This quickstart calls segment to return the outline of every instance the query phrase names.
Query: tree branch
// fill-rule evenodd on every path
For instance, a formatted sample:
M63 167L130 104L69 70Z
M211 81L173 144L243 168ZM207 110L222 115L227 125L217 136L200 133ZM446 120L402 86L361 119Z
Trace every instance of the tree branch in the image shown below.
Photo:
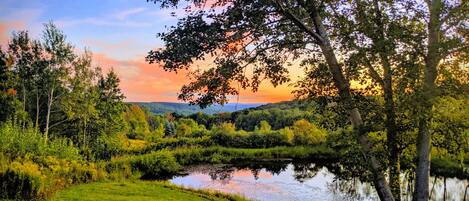
M277 6L281 13L283 13L295 24L301 29L308 33L311 36L315 39L315 43L319 44L323 42L323 40L321 36L305 24L295 15L286 9L279 0L275 0L275 2L277 5Z

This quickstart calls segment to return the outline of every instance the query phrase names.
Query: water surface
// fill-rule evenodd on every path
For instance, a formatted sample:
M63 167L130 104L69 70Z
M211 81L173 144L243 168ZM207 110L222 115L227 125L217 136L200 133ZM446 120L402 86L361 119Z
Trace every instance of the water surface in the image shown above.
M335 175L326 168L328 167L316 165L312 163L306 164L293 164L271 163L267 165L243 166L221 165L208 165L194 166L190 167L185 170L186 175L174 177L170 182L188 187L206 189L212 189L224 192L239 194L251 199L265 201L304 201L311 200L340 201L355 200L359 201L378 200L378 197L372 185L366 182L362 182L358 179L337 179ZM464 190L468 184L468 181L448 178L446 180L447 200L463 200ZM433 194L432 200L442 200L444 188L442 180L437 180Z

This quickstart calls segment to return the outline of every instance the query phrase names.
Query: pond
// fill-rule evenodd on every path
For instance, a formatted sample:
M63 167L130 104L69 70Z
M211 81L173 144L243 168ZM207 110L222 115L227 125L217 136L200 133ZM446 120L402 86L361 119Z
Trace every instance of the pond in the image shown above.
M194 188L211 189L217 190L223 192L239 194L251 199L265 201L295 201L318 200L330 201L355 200L366 201L379 199L372 185L357 179L339 179L325 166L317 165L313 163L300 164L277 162L279 163L264 163L260 164L254 163L247 165L205 165L193 166L186 168L183 175L177 176L170 180L172 183ZM468 184L468 180L461 180L450 178L446 178L446 200L464 200L465 189ZM435 183L432 195L432 200L443 200L444 186L443 179L437 179ZM430 186L433 186L434 179L432 177ZM408 195L404 200L411 199ZM408 186L404 181L403 186ZM407 191L403 188L403 192Z

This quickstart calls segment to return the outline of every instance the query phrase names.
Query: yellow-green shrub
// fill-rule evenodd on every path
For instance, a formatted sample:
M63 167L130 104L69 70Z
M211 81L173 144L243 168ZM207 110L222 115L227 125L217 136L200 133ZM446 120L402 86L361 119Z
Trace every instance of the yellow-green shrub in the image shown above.
M175 158L170 152L165 150L153 152L142 155L125 157L112 160L107 166L107 172L120 172L125 173L126 169L131 168L133 172L139 172L143 174L142 177L145 178L160 178L169 176L176 173L180 170L181 166L177 163Z
M104 170L96 165L95 163L91 163L73 160L64 160L49 156L43 161L45 168L49 168L48 169L50 176L56 178L64 180L64 185L67 185L81 183L86 183L99 180L99 179L103 179L106 175Z
M296 121L292 127L293 135L293 141L295 145L315 145L320 144L326 141L326 131L320 128L306 120L302 119L297 121Z
M21 162L15 161L10 164L6 171L0 173L0 198L9 199L27 200L31 200L39 198L44 197L44 188L46 181L46 177L42 174L38 165L28 160Z

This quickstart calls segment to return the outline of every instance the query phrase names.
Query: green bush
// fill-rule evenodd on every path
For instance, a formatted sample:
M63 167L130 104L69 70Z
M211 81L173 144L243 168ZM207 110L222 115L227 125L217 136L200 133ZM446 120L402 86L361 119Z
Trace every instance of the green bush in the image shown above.
M303 119L296 121L292 127L293 133L293 143L296 145L317 145L322 143L326 141L326 131L317 127L317 126L304 119Z
M8 122L0 126L0 151L9 157L14 158L28 156L32 156L38 158L48 156L54 156L58 158L68 159L73 160L78 160L82 157L79 154L79 150L72 145L67 140L63 139L58 139L48 140L40 133L30 128L23 129Z
M43 193L45 182L45 176L41 172L38 165L33 163L30 161L26 161L22 163L15 161L8 167L6 171L0 173L0 198L7 199L27 200L31 200L39 198L44 197Z
M119 136L114 136L100 135L94 142L92 146L93 146L93 155L95 159L102 160L108 160L122 152L123 143L121 139L119 139Z
M289 141L289 136L285 135L287 134L281 130L276 130L272 131L268 130L257 130L250 132L243 131L229 132L225 132L218 130L214 130L212 134L212 139L214 144L226 147L245 148L266 148L278 146L287 146L291 144Z
M123 170L130 166L133 172L137 171L142 173L142 179L153 179L164 178L168 176L172 175L178 172L182 168L176 161L176 160L170 152L165 150L161 150L163 151L158 151L147 154L135 156L130 156L118 159L111 161L107 168L108 172L119 171Z
M57 185L62 186L66 186L72 184L87 183L91 182L96 181L105 177L104 171L98 167L95 163L83 162L84 161L67 160L59 159L52 157L47 157L40 163L44 167L44 171L48 171L49 176L64 181L58 181Z

